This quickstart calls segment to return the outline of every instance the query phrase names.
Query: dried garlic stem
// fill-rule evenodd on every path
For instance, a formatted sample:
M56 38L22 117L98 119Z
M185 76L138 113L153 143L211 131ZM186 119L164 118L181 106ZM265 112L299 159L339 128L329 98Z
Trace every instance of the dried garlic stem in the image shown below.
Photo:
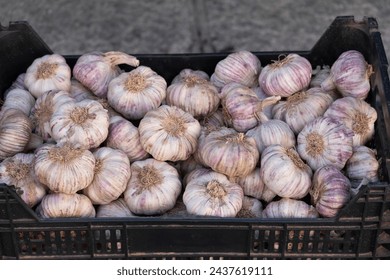
M294 57L288 56L284 55L286 54L282 54L278 56L278 60L272 60L273 63L271 64L270 65L271 68L279 68L290 62L293 58ZM281 60L280 60L283 56L284 58Z
M113 51L111 52L107 52L103 54L105 60L113 66L113 67L120 64L127 64L132 66L135 67L139 66L140 63L138 59L135 57L122 52Z
M207 192L209 195L215 198L220 198L224 197L227 193L223 187L222 183L221 185L217 180L210 180L212 181L208 182L207 187L206 185Z
M187 87L194 87L195 85L199 85L204 84L208 81L207 80L194 76L187 76L186 78L185 76L184 82Z
M298 168L303 169L305 168L305 164L295 151L293 148L288 148L290 149L286 149L286 153L287 155L293 162Z
M50 159L63 162L67 162L72 160L72 159L76 158L83 153L83 150L73 148L67 145L60 147L56 147L49 150L48 154L49 158Z
M286 107L286 109L290 109L299 104L306 99L307 95L308 95L305 91L301 91L301 92L296 93L292 95L287 98Z

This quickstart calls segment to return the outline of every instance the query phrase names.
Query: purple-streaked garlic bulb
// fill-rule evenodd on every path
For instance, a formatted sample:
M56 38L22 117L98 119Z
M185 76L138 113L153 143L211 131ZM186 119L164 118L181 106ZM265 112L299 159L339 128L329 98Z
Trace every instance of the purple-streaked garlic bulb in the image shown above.
M335 100L325 113L324 116L332 118L340 122L353 131L354 134L353 139L353 145L358 146L366 144L370 140L371 140L375 132L374 125L377 118L377 113L375 109L369 104L363 100L352 97L346 97Z
M223 126L227 126L227 124L224 118L223 112L222 109L218 109L212 114L207 116L200 120L200 123L202 127L207 127L208 130L213 130Z
M260 168L255 168L251 173L245 176L238 178L237 182L243 189L244 193L246 196L250 196L258 199L262 199L262 196L264 188L264 183L260 175Z
M287 97L299 91L305 90L309 85L312 74L312 67L309 61L305 58L297 54L287 54L285 58L274 62L264 67L259 76L259 85L267 95Z
M260 86L256 86L258 87L252 88L252 89L260 100L262 101L270 96L264 93ZM272 119L272 110L274 106L274 104L269 104L268 106L264 107L263 108L263 113L268 117L266 118Z
M72 78L71 81L71 87L69 93L70 96L78 102L83 100L86 99L90 99L95 100L99 98L95 95L87 88L80 82L74 78Z
M26 86L25 85L24 81L25 77L25 73L21 73L23 74L18 75L17 79L13 82L9 88L4 92L3 97L4 98L6 98L9 92L14 89L19 89L28 90Z
M139 60L133 56L117 51L112 51L104 53L98 52L86 53L79 57L73 69L73 76L97 96L103 98L107 97L108 86L111 81L121 73L121 70L118 65L121 64L127 64L134 67L139 66Z
M321 216L326 217L332 217L336 216L339 211L347 204L350 199L351 184L348 178L336 167L331 165L327 165L320 168L314 173L313 178L313 182L312 186L310 190L310 194L312 199L312 203L315 207Z
M97 210L96 217L101 218L123 217L137 217L130 210L127 205L124 199L123 198L119 198L119 199L113 201L107 204L97 206Z
M249 196L244 196L241 210L237 213L236 217L239 218L261 218L262 216L263 207L261 202L257 199Z
M348 128L341 123L329 117L319 117L306 125L298 135L297 140L297 150L299 154L314 171L326 165L334 165L341 170L345 165L345 164L352 154L353 140L353 131Z
M255 87L258 83L258 77L261 71L261 63L259 59L252 53L248 51L244 50L232 53L222 60L218 62L212 75L210 79L215 86L220 89L229 83L234 82L241 84L248 87Z
M365 99L370 91L370 83L369 79L373 72L372 66L367 63L363 55L359 52L355 50L348 50L350 51L343 52L334 63L331 68L330 76L322 82L321 86L325 91L329 91L335 89L345 97L350 96L361 99Z
M316 218L320 216L314 207L308 204L303 201L287 198L282 198L281 200L270 202L267 206L263 211L263 217L266 218Z
M191 180L192 180L199 177L204 175L209 174L212 172L214 172L212 169L203 167L199 167L189 172L184 176L183 181L185 187Z
M345 168L345 173L347 177L351 180L359 180L366 179L370 182L378 182L378 175L379 163L376 157L376 151L365 146L357 146L353 148L353 153L347 162Z
M21 111L27 116L29 116L32 108L34 107L35 103L35 98L26 90L20 88L16 88L11 90L10 90L5 98L4 102L2 105L2 110L4 110L7 108L12 108L17 109Z

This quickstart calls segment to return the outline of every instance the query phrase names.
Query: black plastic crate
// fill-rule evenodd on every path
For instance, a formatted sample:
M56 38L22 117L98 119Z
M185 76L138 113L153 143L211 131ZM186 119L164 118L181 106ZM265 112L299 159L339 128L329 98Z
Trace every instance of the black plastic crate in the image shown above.
M376 149L381 163L379 173L380 182L366 185L342 210L335 218L301 219L214 218L174 218L148 217L103 219L99 218L65 219L54 219L42 220L23 202L13 190L4 185L0 185L0 259L390 259L390 142L390 84L387 70L388 64L376 19L367 17L357 22L352 16L337 17L310 51L294 51L310 60L313 66L333 63L342 52L352 49L360 51L369 63L373 65L374 73L371 78L371 91L367 100L378 112L375 137L368 145ZM24 72L35 58L52 52L27 22L11 22L8 27L0 27L0 97L19 74ZM143 65L149 66L169 82L184 68L199 69L211 74L217 62L226 57L227 53L209 53L211 54L136 55ZM291 51L278 52L254 52L264 65ZM78 55L67 55L66 59L71 67L75 64Z

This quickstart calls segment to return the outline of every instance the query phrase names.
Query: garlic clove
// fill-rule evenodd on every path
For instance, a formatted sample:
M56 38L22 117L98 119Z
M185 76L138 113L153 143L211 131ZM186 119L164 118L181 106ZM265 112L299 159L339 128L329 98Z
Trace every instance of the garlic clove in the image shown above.
M270 202L263 211L263 216L266 218L316 218L319 216L317 211L313 206L309 205L303 201L286 198L282 198L281 200L277 201Z
M21 111L27 116L29 116L31 111L34 106L35 102L35 98L26 90L18 88L9 91L6 97L2 107L2 111L8 108L12 108L17 109Z

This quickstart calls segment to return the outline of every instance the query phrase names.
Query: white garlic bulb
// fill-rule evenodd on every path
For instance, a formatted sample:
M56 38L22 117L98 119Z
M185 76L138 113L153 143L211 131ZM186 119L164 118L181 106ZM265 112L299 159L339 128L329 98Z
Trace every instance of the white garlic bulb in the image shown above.
M131 162L148 158L150 156L143 148L140 141L140 137L139 133L138 128L129 121L122 117L116 116L110 118L109 130L106 142L107 147L123 150Z
M320 216L313 206L309 205L303 201L292 199L287 198L283 198L278 201L274 201L268 204L266 208L263 210L263 214L264 218L316 218Z
M328 78L322 82L321 87L326 91L337 89L344 97L349 96L364 100L366 98L370 90L370 83L369 79L373 72L372 66L367 63L363 55L359 52L355 50L349 50L341 54L333 64L331 68L331 72Z
M21 111L27 116L29 116L32 108L34 107L35 102L35 98L26 90L18 88L9 91L6 97L1 110L5 110L7 108L12 108L17 109Z
M171 84L167 89L166 100L167 105L176 106L191 114L196 118L201 118L209 115L216 111L219 105L220 99L218 93L218 89L210 82L206 73L202 71L196 71L189 69L184 69L174 78Z
M44 142L42 137L34 133L31 133L29 141L26 145L23 151L23 152L28 153L28 152L32 152L43 144L43 142Z
M152 159L148 159L141 161L137 161L131 164L131 172L132 174L124 194L124 198L131 212L137 215L157 215L162 214L173 208L181 191L181 184L177 170L169 164L165 162Z
M259 154L254 139L245 136L245 134L236 132L234 129L226 128L222 128L208 134L205 138L203 144L199 147L202 160L203 163L211 168L215 171L226 175L230 177L242 177L251 173L255 168L259 159Z
M337 215L341 208L345 206L350 199L351 184L348 178L336 167L332 165L328 165L320 168L314 173L313 178L313 184L310 190L310 194L312 199L312 203L316 208L320 215L324 217L333 217Z
M9 92L14 89L19 89L28 90L24 83L25 75L25 73L21 73L23 74L19 74L17 78L5 92L4 91L3 97L6 98Z
M267 95L287 97L299 91L305 90L309 86L312 74L312 67L309 61L305 58L297 54L291 53L282 59L267 65L263 68L259 76L259 85Z
M332 164L341 170L345 165L346 161L351 157L352 151L353 137L354 133L348 128L334 119L327 117L319 117L305 126L302 131L298 134L297 141L297 150L299 154L314 171L321 167Z
M159 75L150 68L145 66L141 66L127 73L123 73L111 81L108 88L107 99L110 105L118 112L127 118L137 120L143 118L148 111L158 108L166 96L167 83L163 77Z
M252 53L248 51L242 50L230 54L225 58L217 63L214 72L211 77L210 80L217 88L221 88L227 84L233 82L239 83L245 86L250 87L255 87L258 83L258 77L261 71L261 63L259 59Z
M44 93L51 90L63 90L69 92L71 84L71 70L66 62L65 58L58 54L49 54L36 59L33 62L28 68L26 72L24 81L25 85L30 93L36 98L40 96Z
M326 65L323 65L322 67L318 65L316 69L312 71L313 76L312 77L310 83L310 88L319 87L321 87L321 83L329 77L330 73L330 66Z
M211 172L211 173L195 178L188 182L183 195L183 201L189 214L204 216L235 217L241 208L244 195L242 189L239 185L228 180L228 179L225 175L215 172Z
M211 174L209 173L214 172L212 169L203 167L199 167L187 173L186 174L183 179L184 186L186 186L190 181L199 177L206 174Z
M340 122L353 131L354 134L353 139L353 146L360 146L366 144L370 140L371 140L374 134L374 125L377 118L377 114L376 110L363 100L358 99L353 97L346 97L335 100L325 113L324 116L332 118Z
M264 183L260 175L260 168L255 168L251 173L243 177L238 178L237 182L243 189L244 193L246 196L250 196L258 199L262 199L262 196L264 188Z
M78 194L52 193L47 195L42 199L41 204L37 207L36 211L39 216L43 218L57 218L70 217L78 218L85 217L95 217L96 213L95 209L92 204L88 197L84 196L86 195Z
M264 215L262 214L263 208L262 203L257 199L252 197L246 196L244 196L241 210L237 213L236 217L241 218L260 218Z
M353 148L353 153L347 162L345 166L345 173L347 177L351 180L359 180L366 179L370 182L375 182L379 181L378 176L379 163L376 157L376 151L365 146L357 146Z
M52 136L59 144L70 143L76 147L89 149L98 147L108 136L109 119L107 111L99 102L92 100L83 100L79 102L68 102L64 104L55 112L53 114L50 120L50 125Z
M273 118L281 120L288 124L295 134L298 134L303 128L307 124L318 117L322 116L331 104L332 104L333 100L332 96L328 94L319 88L311 88L306 91L301 91L294 94L288 97L286 101L281 101L273 107Z
M13 108L9 108L0 111L0 160L10 157L20 152L22 152L29 141L32 130L32 124L29 118L21 111Z
M265 149L261 155L260 175L265 185L274 193L281 197L299 199L307 195L311 184L312 169L308 165L304 163L294 148L286 148L280 145L271 145Z
M86 53L79 57L73 69L73 76L96 95L101 98L105 98L107 94L109 83L121 73L121 70L118 65L121 64L127 64L136 67L139 65L139 60L132 56L122 52L116 51L113 51L104 53L98 52Z
M90 185L94 176L95 158L90 150L72 148L68 145L61 146L57 146L53 144L46 144L35 150L35 158L34 171L40 182L49 187L52 192L61 192L71 194L83 189Z
M130 210L127 205L124 199L122 198L118 198L118 199L107 204L101 205L98 206L97 210L96 217L100 218L104 218L109 217L107 218L116 217L137 217Z
M107 147L101 147L93 152L95 159L94 177L92 182L87 188L83 189L83 194L89 197L93 204L107 204L119 198L119 197L125 190L131 175L130 163L125 153L120 150L114 149Z
M176 161L188 159L195 151L197 147L197 142L201 129L199 122L190 114L177 107L165 105L163 105L158 108L147 113L144 118L140 121L138 129L140 134L140 140L144 150L150 154L156 159L162 161Z
M90 99L95 100L99 98L95 95L87 88L80 82L74 78L72 78L71 81L71 87L69 93L69 94L74 100L78 102L83 100L86 99Z

